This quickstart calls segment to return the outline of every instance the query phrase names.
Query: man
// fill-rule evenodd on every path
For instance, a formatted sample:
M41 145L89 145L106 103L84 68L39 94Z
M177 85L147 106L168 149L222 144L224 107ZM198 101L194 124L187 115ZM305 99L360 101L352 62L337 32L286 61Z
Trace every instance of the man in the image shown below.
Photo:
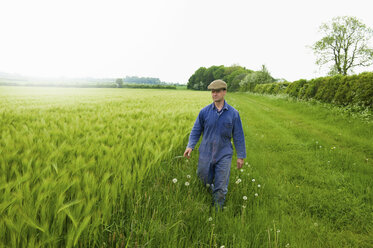
M213 103L206 106L200 111L192 129L187 147L183 156L189 158L202 133L203 137L199 149L199 156L197 174L204 184L211 187L213 198L213 202L217 209L223 207L228 188L231 162L233 153L233 149L231 141L232 135L237 154L237 168L241 170L246 156L245 140L241 120L238 111L231 106L227 104L224 98L226 94L227 84L222 80L214 80L208 87L212 94Z

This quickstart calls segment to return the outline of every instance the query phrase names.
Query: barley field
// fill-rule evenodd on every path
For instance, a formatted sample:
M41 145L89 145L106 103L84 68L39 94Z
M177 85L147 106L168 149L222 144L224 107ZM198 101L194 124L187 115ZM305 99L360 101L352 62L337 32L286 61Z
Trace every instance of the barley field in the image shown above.
M226 206L223 211L216 213L211 206L211 198L207 188L196 177L198 150L193 151L189 160L182 157L191 128L200 109L211 102L210 92L180 90L43 88L38 87L0 87L0 247L373 247L373 119L367 114L353 114L328 104L296 101L285 96L267 96L249 93L227 93L226 101L239 110L245 132L247 155L243 169L238 171L233 157Z

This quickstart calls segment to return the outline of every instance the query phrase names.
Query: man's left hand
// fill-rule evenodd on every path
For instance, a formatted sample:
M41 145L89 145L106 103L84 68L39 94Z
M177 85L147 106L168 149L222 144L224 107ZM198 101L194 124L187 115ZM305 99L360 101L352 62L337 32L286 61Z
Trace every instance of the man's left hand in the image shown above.
M244 163L244 159L240 158L238 158L237 161L237 169L241 169Z

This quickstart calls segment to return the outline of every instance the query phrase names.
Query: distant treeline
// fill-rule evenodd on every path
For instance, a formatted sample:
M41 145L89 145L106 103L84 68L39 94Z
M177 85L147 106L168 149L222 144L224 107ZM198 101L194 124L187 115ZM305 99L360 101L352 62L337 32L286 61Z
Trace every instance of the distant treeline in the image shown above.
M251 91L259 93L270 94L278 94L283 93L299 99L306 99L304 100L315 99L324 102L332 103L345 106L350 105L356 105L366 107L373 111L373 72L365 72L358 75L345 76L339 75L327 77L322 77L309 80L301 79L290 83L286 82L282 83L273 83L258 85Z
M265 66L263 65L261 71L254 71L238 65L233 65L228 67L222 65L218 66L212 66L208 68L202 67L196 70L194 74L189 78L187 85L187 89L202 90L207 90L207 86L213 81L217 79L222 79L227 83L228 91L245 91L250 90L254 88L256 84L273 83L271 82L279 81L272 77Z
M145 77L129 76L125 76L127 77L123 78L123 81L127 83L145 84L161 84L164 82L161 82L159 78Z
M0 86L18 86L39 87L58 87L79 88L118 88L118 84L116 83L110 82L106 83L88 84L81 84L77 83L75 84L55 83L51 84L41 83L26 83L4 82L0 82ZM165 85L157 84L159 85L145 84L122 84L120 88L132 88L153 89L176 89L176 85Z

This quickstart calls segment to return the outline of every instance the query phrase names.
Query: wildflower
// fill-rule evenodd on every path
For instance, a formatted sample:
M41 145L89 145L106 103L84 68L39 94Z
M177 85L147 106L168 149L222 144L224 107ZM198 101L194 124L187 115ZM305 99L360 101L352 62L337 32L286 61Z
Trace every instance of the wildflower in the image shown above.
M225 246L223 245L221 246L219 247L221 248L225 248Z
M318 225L318 223L314 223L314 226L317 227Z
M248 162L246 162L245 165L248 165Z
M255 179L252 179L252 182L255 182Z
M239 177L235 183L238 184L242 181Z
M209 221L211 222L212 221L212 217L209 217L208 220Z
M177 183L177 179L175 177L172 181L173 183Z
M278 228L277 233L280 233L280 230Z
M259 189L261 186L260 184L257 185Z
M191 184L189 182L185 182L185 186L189 186Z
M318 144L318 141L316 141L316 144Z
M247 201L245 200L247 200L247 196L243 196L243 200Z
M320 148L322 148L321 144L319 147Z
M258 193L253 194L256 196L254 197L258 197Z
M284 246L286 247L290 247L290 244L288 243Z
M243 207L245 210L246 206L247 205L242 205L242 209Z
M190 177L191 179L191 175L190 175L185 176L189 179Z
M240 169L240 172L244 172L244 169Z
M210 184L206 184L206 187L209 188L210 186Z

